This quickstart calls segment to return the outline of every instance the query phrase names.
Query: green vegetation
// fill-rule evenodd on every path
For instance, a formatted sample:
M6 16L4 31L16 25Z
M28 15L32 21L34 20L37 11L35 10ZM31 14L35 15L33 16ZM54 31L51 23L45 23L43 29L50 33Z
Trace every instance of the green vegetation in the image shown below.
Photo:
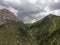
M34 44L32 45L60 45L60 24L59 26L60 22L60 16L56 16L52 14L50 14L43 19L32 24L30 27L29 31L28 31L32 37L33 41Z
M32 24L25 24L17 19L17 18L14 20L11 19L11 21L9 17L9 19L4 19L4 23L1 22L0 29L0 45L60 45L60 16L52 15L54 14L50 14L44 18L43 19L36 22ZM13 17L14 17L14 16L13 15Z

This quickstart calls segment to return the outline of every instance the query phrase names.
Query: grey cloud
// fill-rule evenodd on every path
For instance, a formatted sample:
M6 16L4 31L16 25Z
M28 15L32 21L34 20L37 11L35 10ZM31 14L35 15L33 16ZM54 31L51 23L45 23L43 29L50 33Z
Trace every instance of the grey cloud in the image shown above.
M27 16L29 16L29 18L30 20L36 18L31 16L34 14L40 13L40 11L42 11L39 7L30 3L27 3L25 0L25 4L18 5L18 6L13 4L13 5L10 3L9 2L6 6L5 2L4 4L2 0L0 0L0 5L2 5L6 7L9 7L10 6L18 10L19 11L18 14L17 14L20 19L20 20L27 21L23 19Z
M60 0L57 1L59 2L53 2L48 4L48 7L52 10L59 10L60 8Z
M14 4L10 2L5 2L8 4L5 4L3 0L0 0L0 5L7 7L9 7L9 6L19 11L17 15L18 15L19 19L23 21L24 22L32 22L30 21L35 19L36 20L42 19L40 18L45 17L43 16L39 13L44 12L44 8L47 6L48 7L52 10L60 9L59 6L60 8L60 2L56 3L54 3L52 2L45 5L46 4L37 3L39 2L38 0L36 4L28 3L27 1L29 0L22 0L23 3L22 3L18 5L16 4L15 6ZM28 18L25 20L25 19L27 16ZM36 18L35 16L36 14L37 16ZM38 13L40 16L37 15ZM45 1L45 3L46 3L46 2ZM45 10L45 12L46 12L46 11Z
M9 7L10 6L18 10L19 12L18 13L18 17L22 20L24 20L25 17L28 16L32 19L36 18L34 17L32 17L32 15L40 13L42 10L43 12L43 9L39 9L41 8L36 5L29 3L25 1L25 3L20 5L14 5L13 3L13 5L10 3L9 2L7 6L4 2L5 5L3 5Z

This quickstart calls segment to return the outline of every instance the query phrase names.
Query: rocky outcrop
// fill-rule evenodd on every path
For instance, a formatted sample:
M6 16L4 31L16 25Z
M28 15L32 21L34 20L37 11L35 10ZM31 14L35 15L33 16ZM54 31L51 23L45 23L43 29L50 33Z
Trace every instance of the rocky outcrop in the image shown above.
M6 21L7 20L16 20L17 21L18 20L16 16L10 11L6 9L1 9L0 12L0 25L4 24Z

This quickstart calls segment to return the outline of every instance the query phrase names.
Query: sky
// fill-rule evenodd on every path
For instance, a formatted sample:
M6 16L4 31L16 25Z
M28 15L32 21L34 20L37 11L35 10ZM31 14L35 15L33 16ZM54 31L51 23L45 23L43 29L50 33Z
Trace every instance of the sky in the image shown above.
M11 11L21 20L25 23L32 23L41 19L49 14L54 14L58 16L60 16L60 0L0 0L0 9L5 8Z

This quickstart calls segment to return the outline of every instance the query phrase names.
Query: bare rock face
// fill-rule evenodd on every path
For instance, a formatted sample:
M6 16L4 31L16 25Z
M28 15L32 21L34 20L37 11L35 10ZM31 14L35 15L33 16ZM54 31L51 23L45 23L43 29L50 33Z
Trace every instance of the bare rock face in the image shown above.
M17 21L18 20L16 16L10 11L6 9L0 9L0 25L4 24L6 21L7 20L16 20Z

